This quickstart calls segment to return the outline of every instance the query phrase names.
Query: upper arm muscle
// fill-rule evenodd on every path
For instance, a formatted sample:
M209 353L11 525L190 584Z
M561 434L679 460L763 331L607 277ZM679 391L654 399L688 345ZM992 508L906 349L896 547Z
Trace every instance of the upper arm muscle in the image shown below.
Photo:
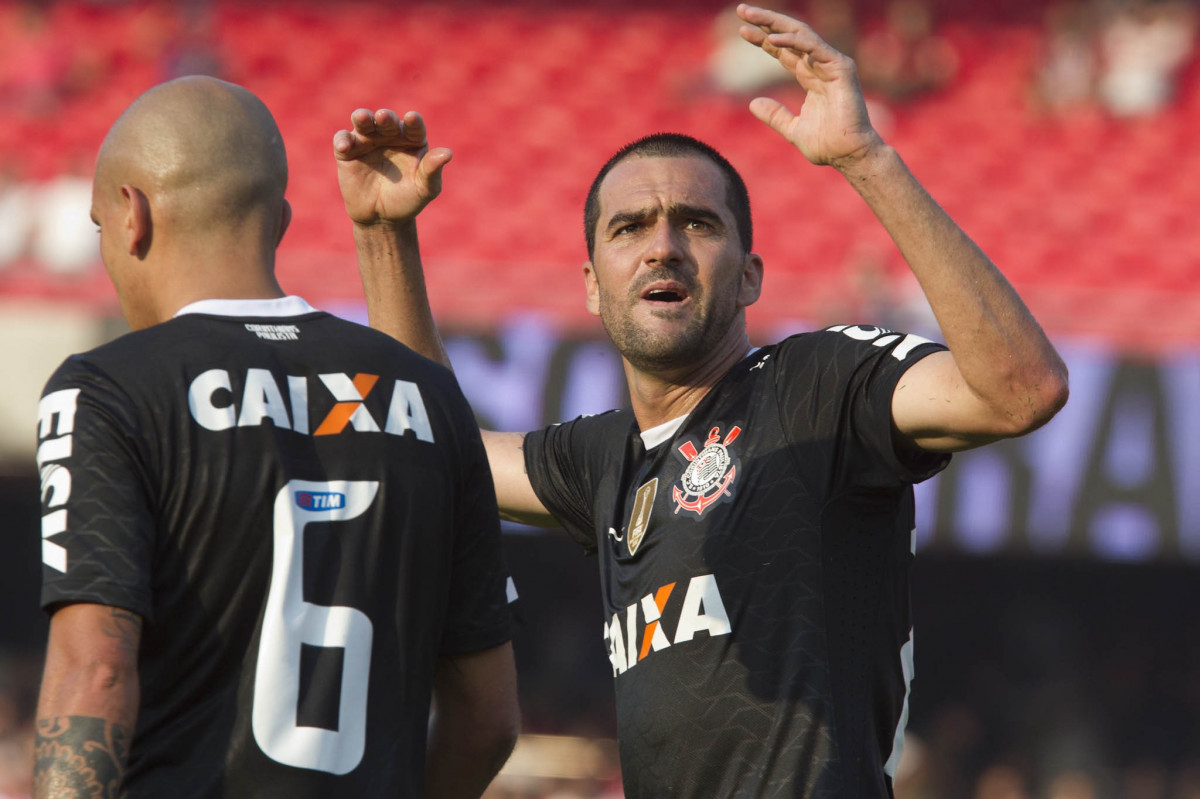
M521 433L501 433L484 430L482 434L495 487L501 517L508 520L539 526L557 526L557 522L540 501L533 489L526 471L523 448L525 435Z
M440 709L461 708L470 713L480 713L500 719L515 720L518 716L516 671L511 641L498 646L476 652L440 658L435 675L434 696Z
M951 353L944 351L926 356L906 371L897 384L892 399L892 415L894 423L901 436L925 451L952 452L980 446L1013 434L1007 420L972 391L962 376Z

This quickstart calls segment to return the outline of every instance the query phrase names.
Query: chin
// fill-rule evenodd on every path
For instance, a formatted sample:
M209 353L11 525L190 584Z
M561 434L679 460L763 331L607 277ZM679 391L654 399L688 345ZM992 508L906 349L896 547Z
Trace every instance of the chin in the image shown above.
M636 367L646 370L662 370L684 368L697 365L707 359L711 352L702 338L688 335L685 331L657 336L643 335L618 345L623 357Z

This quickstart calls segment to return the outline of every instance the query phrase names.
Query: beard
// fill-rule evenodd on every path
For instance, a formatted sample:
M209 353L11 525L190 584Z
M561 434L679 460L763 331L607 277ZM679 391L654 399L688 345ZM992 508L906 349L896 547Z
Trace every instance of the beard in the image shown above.
M636 320L633 311L640 302L641 287L659 276L650 276L631 289L620 303L610 296L601 296L600 316L607 333L620 354L639 371L654 372L694 367L708 359L728 333L740 310L736 301L741 279L740 273L725 290L715 291L713 304L705 304L705 295L694 285L688 285L690 312L669 307L651 311L652 316L665 320L680 319L675 325L652 328ZM691 314L683 321L684 313Z

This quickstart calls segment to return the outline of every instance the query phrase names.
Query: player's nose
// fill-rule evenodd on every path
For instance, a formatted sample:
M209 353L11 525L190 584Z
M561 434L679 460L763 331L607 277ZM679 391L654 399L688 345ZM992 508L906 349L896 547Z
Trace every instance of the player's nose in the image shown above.
M682 260L685 254L681 233L666 219L660 218L654 226L647 240L646 247L643 258L647 263L668 265L677 263Z

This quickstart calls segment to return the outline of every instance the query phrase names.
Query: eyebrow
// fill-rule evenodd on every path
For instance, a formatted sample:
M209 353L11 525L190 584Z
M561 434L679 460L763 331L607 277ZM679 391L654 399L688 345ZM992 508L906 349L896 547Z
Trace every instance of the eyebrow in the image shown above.
M700 219L723 227L723 221L718 213L710 208L686 204L675 204L667 207L666 212L669 217L684 217ZM607 223L606 230L610 232L628 223L642 221L654 215L659 211L656 207L647 207L647 208L616 213Z
M668 214L671 216L681 216L698 219L722 225L723 221L718 213L713 209L706 207L683 204L668 207Z

